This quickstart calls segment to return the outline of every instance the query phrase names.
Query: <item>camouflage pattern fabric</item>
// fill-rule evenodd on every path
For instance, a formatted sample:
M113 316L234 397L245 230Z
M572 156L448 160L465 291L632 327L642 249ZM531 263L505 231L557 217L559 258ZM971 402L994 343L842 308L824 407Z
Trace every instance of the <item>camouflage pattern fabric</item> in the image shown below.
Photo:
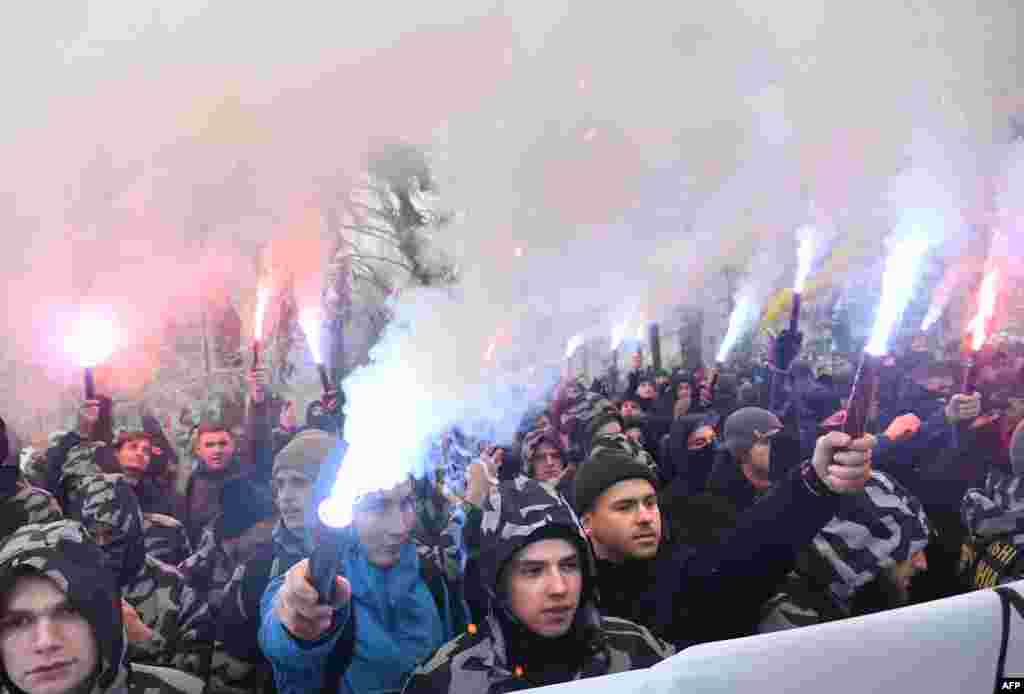
M17 480L15 494L0 501L0 541L22 526L30 524L44 524L58 521L63 519L63 514L55 499L49 492L32 486L23 480Z
M16 571L31 568L51 579L67 595L70 602L89 622L96 636L99 653L99 669L89 694L176 694L181 691L149 673L132 672L127 662L126 639L119 606L120 600L114 578L105 565L105 556L80 524L70 521L61 521L49 524L23 526L0 545L0 578L6 578ZM15 691L5 672L0 672L0 689Z
M143 529L145 552L165 563L175 566L184 561L193 553L184 525L175 518L163 514L143 512Z
M415 503L416 523L412 532L412 538L422 565L426 562L443 575L451 585L458 585L464 572L467 555L462 533L465 522L465 514L460 507L452 505L439 489L426 478L412 480Z
M97 539L107 556L108 562L122 581L129 580L141 567L144 557L144 547L142 514L132 487L120 474L101 474L89 476L76 477L75 498L78 504L68 509L70 517L80 520L93 537Z
M186 583L183 577L175 568L146 555L142 568L131 582L122 587L122 596L138 613L143 623L155 633L149 642L131 644L129 650L132 661L172 667L205 679L209 674L213 640L213 623L208 604L200 595Z
M533 688L538 685L531 682L529 664L518 665L507 662L505 641L499 624L492 616L474 633L463 634L439 649L430 660L414 671L404 690L405 694L447 693L452 694L496 694ZM628 621L604 616L599 623L597 646L586 658L573 679L577 680L649 667L673 655L673 647L655 637L645 628Z
M570 437L586 451L591 447L592 429L594 420L606 417L617 417L618 413L612 402L596 393L573 389L567 396L566 406L562 410L561 418L562 430L568 433Z
M969 489L962 500L961 516L969 532L969 536L962 549L960 570L968 582L978 589L994 587L1024 577L1024 476L1004 474L993 470L987 476L984 489Z
M765 633L807 626L850 617L849 609L835 600L828 589L807 576L795 571L790 573L779 587L779 592L762 607L760 623L756 632Z
M178 567L191 585L205 594L215 616L218 611L226 588L236 569L235 563L227 554L217 532L217 519L213 519L203 530L196 550L183 562Z
M47 462L45 449L29 446L22 449L19 459L19 468L24 479L32 485L41 488L45 486L46 482Z
M81 488L88 483L89 477L105 474L97 462L98 451L107 444L100 442L86 442L78 445L70 450L60 474L60 484L70 507L75 508L80 507L82 501ZM69 514L71 509L65 509Z
M267 684L272 681L273 675L271 666L267 663L254 663L235 657L227 651L223 642L218 641L214 644L206 694L249 694L262 691Z
M907 560L927 547L930 530L929 523L920 501L893 479L881 471L873 471L862 493L841 498L839 512L814 538L813 547L827 562L832 572L829 587L834 596L842 602L848 601L855 591L873 580L881 570L899 561Z
M624 434L604 434L594 438L590 456L595 456L608 450L617 450L627 453L635 460L647 466L657 475L658 471L656 463L650 454L639 444Z

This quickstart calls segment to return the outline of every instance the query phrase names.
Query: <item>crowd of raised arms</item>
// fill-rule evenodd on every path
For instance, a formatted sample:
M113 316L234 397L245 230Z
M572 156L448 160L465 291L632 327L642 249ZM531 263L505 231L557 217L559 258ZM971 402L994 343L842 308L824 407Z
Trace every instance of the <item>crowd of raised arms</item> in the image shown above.
M977 385L961 393L959 368L913 345L883 361L866 433L854 438L842 431L850 374L819 372L799 358L783 371L766 366L657 371L636 354L628 373L587 383L566 376L524 417L512 441L480 441L455 428L436 439L418 476L357 498L349 525L330 531L337 573L332 584L317 580L311 556L322 544L313 497L322 468L343 469L344 399L333 390L308 409L304 423L270 391L266 370L250 370L244 421L179 422L172 431L103 395L82 402L76 428L21 446L17 432L2 429L0 479L0 689L11 694L141 692L294 692L487 694L519 690L650 666L694 644L811 625L932 600L1019 579L1024 567L1024 357L992 348L980 357Z

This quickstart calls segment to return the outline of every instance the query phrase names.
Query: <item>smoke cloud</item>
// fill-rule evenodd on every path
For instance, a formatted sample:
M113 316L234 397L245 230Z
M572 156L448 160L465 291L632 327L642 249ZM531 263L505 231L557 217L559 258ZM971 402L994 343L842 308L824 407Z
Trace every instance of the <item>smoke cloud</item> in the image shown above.
M710 302L705 288L723 265L763 268L769 257L795 262L792 233L805 219L808 197L835 223L837 237L879 247L897 221L889 204L890 180L911 163L942 181L943 198L912 203L937 212L947 245L965 233L961 215L1006 149L1008 116L1024 108L1020 4L996 1L979 7L928 0L906 4L803 0L780 7L735 1L697 8L667 4L644 7L566 0L530 5L466 2L365 6L307 2L258 6L249 2L81 2L70 12L49 2L28 4L0 30L0 75L7 86L0 146L0 221L12 252L0 273L6 288L6 402L44 409L76 370L59 348L80 302L111 304L126 340L115 361L137 363L137 381L150 377L154 359L141 358L159 337L168 316L184 319L209 295L233 301L255 288L259 249L288 242L327 182L357 173L372 138L400 139L429 149L445 204L462 214L437 240L463 271L456 301L405 293L398 310L415 328L397 350L381 349L367 383L400 362L416 403L475 402L479 411L494 411L504 391L480 391L558 363L572 334L610 335L613 323L637 308L651 321L673 304ZM316 277L323 265L299 253L302 278ZM782 273L757 292L784 287L792 274ZM418 409L393 425L419 427ZM492 366L482 355L500 333ZM364 416L352 395L352 426Z

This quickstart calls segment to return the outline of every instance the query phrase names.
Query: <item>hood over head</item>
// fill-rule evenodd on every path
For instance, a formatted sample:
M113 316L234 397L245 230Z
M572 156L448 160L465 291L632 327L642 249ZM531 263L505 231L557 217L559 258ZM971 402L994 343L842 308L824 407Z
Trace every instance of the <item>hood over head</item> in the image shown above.
M104 551L111 569L118 578L120 584L125 585L137 575L145 560L145 555L142 512L137 498L131 485L119 475L104 474L84 477L79 491L80 507L72 510L69 515L79 520Z
M25 571L34 571L52 580L66 594L71 605L79 611L90 625L97 642L99 666L89 694L98 694L118 689L127 682L126 642L122 620L120 593L115 579L107 567L104 554L80 524L65 520L47 524L23 526L0 543L0 592L10 590L15 579ZM4 671L0 670L0 682L7 691L18 692Z

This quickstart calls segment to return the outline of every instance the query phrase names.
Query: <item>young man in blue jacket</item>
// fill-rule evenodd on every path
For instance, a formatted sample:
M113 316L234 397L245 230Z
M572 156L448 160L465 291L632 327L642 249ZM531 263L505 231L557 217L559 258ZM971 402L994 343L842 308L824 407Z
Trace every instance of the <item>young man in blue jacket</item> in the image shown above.
M261 602L260 647L272 665L279 694L316 691L336 691L356 694L399 691L415 666L464 629L466 612L459 588L444 569L428 558L421 559L412 540L416 521L416 499L411 482L405 481L389 489L367 495L357 502L351 525L343 529L342 568L335 605L323 605L309 578L309 560L303 560L269 584Z

